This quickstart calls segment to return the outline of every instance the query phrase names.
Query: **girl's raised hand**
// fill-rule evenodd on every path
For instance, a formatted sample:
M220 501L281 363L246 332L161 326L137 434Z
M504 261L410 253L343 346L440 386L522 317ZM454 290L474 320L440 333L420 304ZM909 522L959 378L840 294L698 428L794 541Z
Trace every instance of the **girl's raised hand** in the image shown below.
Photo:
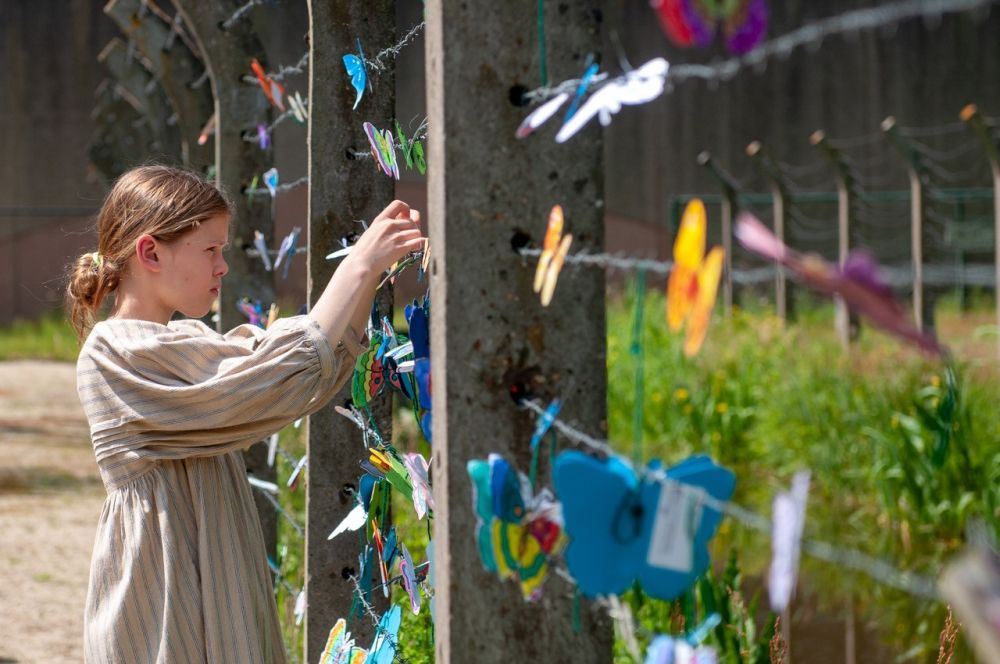
M360 238L345 261L350 261L365 267L374 274L382 273L407 254L423 248L425 239L420 230L420 213L401 201L395 199L379 214Z

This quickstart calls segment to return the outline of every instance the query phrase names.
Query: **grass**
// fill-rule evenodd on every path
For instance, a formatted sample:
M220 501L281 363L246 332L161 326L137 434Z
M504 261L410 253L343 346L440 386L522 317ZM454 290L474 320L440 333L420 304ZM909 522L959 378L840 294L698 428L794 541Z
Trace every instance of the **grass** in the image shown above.
M79 345L72 329L62 312L56 311L34 321L19 320L7 326L0 327L0 361L26 359L62 361L75 362L79 351Z

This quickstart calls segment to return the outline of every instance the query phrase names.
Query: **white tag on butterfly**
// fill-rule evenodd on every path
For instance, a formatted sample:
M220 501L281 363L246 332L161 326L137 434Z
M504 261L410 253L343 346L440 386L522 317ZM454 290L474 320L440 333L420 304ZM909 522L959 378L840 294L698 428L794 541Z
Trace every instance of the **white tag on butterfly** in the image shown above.
M646 559L647 564L652 567L680 572L690 572L693 567L693 537L701 517L701 504L692 500L693 494L685 485L675 482L662 484Z

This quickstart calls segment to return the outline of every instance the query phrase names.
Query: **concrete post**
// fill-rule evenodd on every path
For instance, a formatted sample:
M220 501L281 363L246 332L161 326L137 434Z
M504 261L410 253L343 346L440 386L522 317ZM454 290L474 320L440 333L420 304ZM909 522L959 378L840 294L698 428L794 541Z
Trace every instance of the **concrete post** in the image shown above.
M368 120L381 129L390 128L395 108L395 78L392 64L376 74L370 67L367 74L372 85L354 111L355 92L344 69L342 55L357 52L356 39L360 38L368 58L395 41L395 3L390 0L310 0L310 63L308 147L309 194L308 199L308 299L315 304L339 263L325 260L325 256L339 246L339 238L364 230L356 220L372 220L393 198L395 182L379 170L372 159L348 159L348 153L369 151L362 123ZM365 453L360 431L333 409L352 397L349 383L329 406L310 417L308 427L309 479L307 492L306 577L307 606L304 661L317 662L335 620L349 617L354 586L349 577L358 573L358 539L344 535L330 542L326 538L353 506L353 497L346 487L356 488L361 471L358 463ZM391 399L387 398L374 411L379 428L385 436L391 435ZM364 616L349 626L358 643L369 643L373 634L372 622ZM378 299L380 310L391 317L391 288L384 288ZM372 594L377 612L385 605L380 592Z
M538 60L533 44L537 15L522 3L428 0L426 38L429 133L428 178L431 260L434 480L435 636L437 664L545 661L611 662L611 631L604 614L583 603L581 633L572 632L572 598L566 583L551 574L540 602L526 604L516 583L504 582L484 570L478 554L467 462L496 451L527 472L534 419L511 400L514 385L545 400L558 395L566 401L561 415L599 436L606 432L605 281L601 270L565 269L550 307L542 308L532 289L534 262L522 259L513 246L526 233L540 245L551 206L562 204L574 251L603 251L603 174L600 130L597 121L563 145L553 141L555 127L547 127L524 140L516 140L513 133L529 109L518 105L520 90L537 80ZM557 20L548 22L549 72L553 79L578 78L587 53L600 50L604 2L564 4ZM547 482L549 465L543 460L538 478ZM550 16L556 16L555 3L549 3Z

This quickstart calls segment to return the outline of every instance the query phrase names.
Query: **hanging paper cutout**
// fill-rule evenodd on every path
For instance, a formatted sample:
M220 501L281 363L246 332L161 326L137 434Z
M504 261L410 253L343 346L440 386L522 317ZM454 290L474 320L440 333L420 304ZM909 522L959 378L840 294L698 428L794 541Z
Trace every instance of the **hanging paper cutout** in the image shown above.
M267 127L263 123L259 123L257 126L258 143L261 150L268 150L271 144L270 137Z
M566 119L555 138L556 142L563 143L580 131L596 115L602 126L608 126L614 114L618 113L624 105L640 105L653 100L663 93L669 65L663 58L656 58L637 68L598 87L576 112ZM561 93L538 108L526 117L514 134L519 138L524 138L552 117L571 96L567 93Z
M408 139L397 119L394 123L399 145L405 161L407 168L416 168L422 174L426 174L426 162L424 154L423 144L415 135L412 140Z
M294 227L290 234L283 239L278 251L274 266L275 269L281 266L283 262L285 266L282 275L282 279L287 279L288 271L293 258L297 251L298 240L301 232L301 227Z
M266 316L263 310L262 303L258 300L252 301L247 297L243 297L237 303L238 308L247 318L250 324L266 329Z
M396 653L396 647L401 618L401 609L398 605L392 607L382 617L376 629L376 633L365 664L392 664Z
M724 2L719 0L652 0L651 4L655 11L665 34L677 47L686 48L691 46L708 47L713 43L717 34L721 33L727 50L736 55L747 53L757 46L766 35L769 16L767 0L733 0Z
M546 489L533 496L528 478L518 472L498 454L490 454L487 460L470 460L467 469L473 485L473 506L477 516L476 538L481 560L487 571L494 572L502 579L514 578L519 580L523 597L527 600L537 600L541 595L541 587L548 569L548 557L558 555L565 545L560 506Z
M297 90L294 95L290 95L288 98L289 105L296 120L300 123L305 123L308 118L308 112L305 103L301 97L300 93Z
M256 58L251 60L251 69L256 76L262 90L269 101L283 112L285 111L284 100L283 102L284 88L280 83L269 78Z
M428 443L432 443L432 386L430 366L429 325L429 300L425 298L422 304L418 305L416 301L406 306L404 311L409 327L410 338L413 344L413 358L414 364L413 373L417 395L417 410L416 415L423 434Z
M564 223L563 212L561 206L555 205L550 212L542 250L536 269L533 287L534 292L541 294L540 298L542 306L547 306L551 301L559 274L572 241L572 234L562 235Z
M651 464L642 480L618 458L611 458L601 461L577 451L564 451L557 456L554 469L555 492L562 504L566 532L570 540L565 556L569 568L581 591L589 597L620 594L638 580L647 594L663 599L673 599L689 587L709 564L707 545L721 521L720 512L700 502L701 491L720 501L729 500L735 485L735 476L705 456L693 456L664 472L658 461ZM665 476L670 482L659 482L657 475Z
M580 102L585 94L592 78L599 72L599 65L593 61L593 56L588 54L588 65L585 70L572 100L563 120L564 124L571 119L579 107Z
M433 496L429 481L427 461L418 453L406 453L404 457L404 464L408 472L412 489L412 499L418 520L422 519L428 512L433 510Z
M409 597L410 601L411 609L414 615L419 614L421 603L421 598L412 558L404 543L400 543L400 563L399 567L403 586Z
M217 115L213 113L202 129L197 141L198 145L204 145L207 143L210 136L215 134Z
M869 320L872 324L933 355L943 356L947 352L932 335L922 332L894 298L891 290L879 277L877 264L870 255L862 251L852 251L842 266L832 265L816 254L803 255L789 248L753 215L745 212L738 217L734 234L746 249L785 266L810 287L825 295L839 295L848 307Z
M366 63L361 45L359 37L357 41L358 54L344 54L343 59L344 67L356 92L356 99L352 109L355 110L360 102L364 93L367 83L367 76Z
M800 548L804 525L810 478L810 471L802 471L795 474L790 492L776 494L773 503L772 526L772 558L768 579L768 591L772 610L780 614L786 609L795 591L800 557Z
M387 176L399 180L399 169L392 132L388 130L381 131L377 129L370 122L364 122L363 127L370 144L372 154L377 164Z
M261 232L254 230L254 247L258 252L261 259L267 271L272 271L272 265L270 257L270 252L267 246L265 237Z
M668 279L666 314L669 328L676 333L686 321L687 326L683 352L690 357L697 353L705 338L715 302L724 261L724 250L720 247L715 247L705 257L706 216L705 207L701 200L695 198L686 207L674 245L674 266Z
M355 531L364 526L367 521L367 511L365 505L359 503L355 505L345 518L331 533L328 537L328 540L333 538L345 531Z
M401 617L400 606L393 606L380 619L371 648L367 651L354 645L354 641L346 628L346 621L341 617L331 630L328 640L320 659L320 664L391 664L396 654L396 646Z
M265 172L262 177L265 185L267 188L272 198L276 195L279 182L279 177L278 170L273 167Z

